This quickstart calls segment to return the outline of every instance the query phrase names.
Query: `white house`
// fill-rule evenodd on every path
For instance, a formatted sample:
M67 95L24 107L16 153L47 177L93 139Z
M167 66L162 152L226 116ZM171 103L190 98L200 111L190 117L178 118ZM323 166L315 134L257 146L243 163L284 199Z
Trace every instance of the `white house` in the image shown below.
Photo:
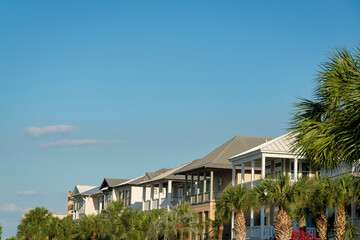
M251 188L259 182L261 178L270 177L276 177L276 175L288 175L294 181L301 177L311 177L319 175L321 176L336 177L342 174L349 173L359 177L359 170L358 165L352 166L343 166L334 171L319 170L312 168L310 162L291 151L294 141L293 134L289 133L234 156L229 159L233 166L232 175L232 185L245 184ZM268 239L273 236L274 231L273 222L275 214L278 209L271 206L263 206L259 212L249 211L245 213L247 225L247 238L258 239ZM359 228L360 226L359 213L353 204L351 211L351 221ZM316 231L315 226L310 225L312 220L308 219L307 224L307 229L316 237ZM250 179L244 176L245 170L250 167L251 171ZM261 173L257 179L255 172ZM294 229L298 228L296 222L294 222ZM234 237L234 231L232 231L232 237ZM234 223L232 220L232 229Z
M228 160L232 163L233 168L232 173L232 185L244 184L251 188L259 182L261 178L270 177L276 177L276 175L287 175L294 181L301 177L311 177L317 175L318 171L312 168L309 162L295 154L291 152L291 147L293 143L293 139L289 133L269 141L232 157ZM273 224L274 217L277 209L271 206L263 206L259 213L252 210L245 213L245 215L247 226L247 238L258 239L268 239L273 236L274 231ZM250 179L245 177L245 169L249 168L251 169ZM307 230L314 234L316 233L314 226L308 226ZM258 179L255 178L256 176L255 172L260 173ZM237 170L239 166L241 170ZM234 231L232 231L232 235L234 235Z
M141 182L143 194L142 205L142 210L145 211L155 209L165 209L169 210L171 207L184 202L184 198L183 193L184 189L185 177L184 175L175 175L174 173L190 163L188 163L178 167L168 170L152 178L145 180ZM150 188L150 194L148 193Z
M76 185L73 191L73 193L71 199L72 200L74 205L73 210L73 219L76 220L81 218L81 216L91 214L98 214L101 209L102 205L101 199L104 199L102 192L100 191L98 186L94 186Z

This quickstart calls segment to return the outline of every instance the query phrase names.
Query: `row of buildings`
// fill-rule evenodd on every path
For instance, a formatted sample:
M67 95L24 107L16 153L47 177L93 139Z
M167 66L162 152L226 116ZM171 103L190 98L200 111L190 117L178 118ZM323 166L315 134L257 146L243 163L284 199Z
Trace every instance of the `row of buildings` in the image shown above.
M116 200L122 200L126 206L145 211L155 209L168 209L180 203L187 202L191 204L194 211L199 212L201 222L208 218L215 219L215 199L230 185L245 184L250 187L254 186L261 178L274 177L279 174L288 176L295 181L301 177L310 177L318 175L329 175L334 176L345 173L355 173L356 169L352 167L344 167L335 172L330 173L312 168L309 162L290 151L294 140L289 133L274 139L259 137L236 136L203 157L175 168L163 168L153 172L147 172L143 175L132 179L117 179L105 178L99 186L92 186L76 185L73 191L68 194L68 213L75 220L86 214L98 214L108 206L109 202ZM277 209L269 206L263 206L260 211L250 211L245 214L247 226L247 237L254 239L269 239L274 234L273 221ZM351 211L351 221L360 228L360 211L353 205ZM225 228L223 240L233 238L233 224L229 224ZM200 240L209 238L209 229L205 229L196 238ZM307 222L307 230L315 235L316 231L310 218ZM293 225L296 229L296 221Z

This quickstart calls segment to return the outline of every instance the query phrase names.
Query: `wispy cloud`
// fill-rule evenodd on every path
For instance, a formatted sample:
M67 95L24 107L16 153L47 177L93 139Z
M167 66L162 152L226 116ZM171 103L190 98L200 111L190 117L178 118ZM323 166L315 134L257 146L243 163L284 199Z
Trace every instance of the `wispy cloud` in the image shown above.
M75 127L70 125L55 125L53 126L48 126L40 128L41 127L31 127L24 129L24 134L29 136L36 137L44 136L49 135L62 134L71 132Z
M27 190L25 191L19 191L15 192L15 194L20 195L35 195L38 193L36 191L32 190Z
M10 213L16 213L14 212L23 213L27 212L31 209L29 208L27 208L25 209L17 206L13 203L7 203L9 204L5 204L1 206L0 207L0 211Z
M65 146L72 146L91 145L96 145L103 144L101 145L116 144L120 144L124 142L120 140L109 140L109 141L97 139L80 139L78 140L61 140L53 142L39 144L39 147L46 148L50 147Z

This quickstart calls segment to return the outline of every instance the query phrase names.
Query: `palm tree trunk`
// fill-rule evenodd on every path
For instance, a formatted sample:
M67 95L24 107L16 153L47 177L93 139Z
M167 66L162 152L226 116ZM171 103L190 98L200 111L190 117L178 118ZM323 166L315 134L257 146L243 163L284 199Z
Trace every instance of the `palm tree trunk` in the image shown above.
M222 240L223 235L224 227L222 224L219 228L218 233L218 240Z
M346 221L345 209L343 205L341 204L340 204L337 211L336 216L335 222L334 226L335 234L334 233L335 240L341 240L343 239L342 235L343 235L345 231Z
M276 232L276 239L279 240L287 240L291 239L292 231L292 223L291 218L287 212L285 210L281 209L276 213L274 220L274 228Z
M301 216L298 222L298 226L299 228L300 229L304 231L306 230L306 221L305 216Z
M327 230L328 222L326 214L322 211L321 210L317 212L316 223L316 228L318 236L320 240L326 240L327 238Z
M236 213L235 216L234 229L235 227L235 239L238 240L246 240L246 226L245 217L243 211Z

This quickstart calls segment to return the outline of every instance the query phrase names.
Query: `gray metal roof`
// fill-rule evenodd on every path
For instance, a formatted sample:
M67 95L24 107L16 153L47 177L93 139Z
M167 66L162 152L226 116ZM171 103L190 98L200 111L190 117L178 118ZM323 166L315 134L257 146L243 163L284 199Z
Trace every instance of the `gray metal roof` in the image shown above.
M175 168L169 170L165 172L160 174L152 179L146 180L140 183L141 184L146 184L152 182L160 182L163 180L180 180L185 181L185 177L182 175L175 175L174 173L179 170L188 165L192 163L190 162L191 163L187 163Z
M188 165L182 168L174 174L183 174L188 173L195 170L205 168L217 168L232 169L232 164L228 159L233 156L237 154L241 153L272 139L273 138L258 137L240 136L236 136L231 139L220 146L202 158L194 161Z
M240 153L229 158L230 161L239 160L237 159L243 158L247 155L256 152L261 152L282 153L286 153L291 154L291 149L295 139L291 132L281 136L254 147L246 151Z
M129 180L130 179L121 179L109 178L105 178L100 186L100 189L104 189L102 188L108 187L112 188L120 184Z
M152 172L146 172L144 180L149 180L153 178L158 176L159 175L168 171L172 169L170 168L163 168L156 171Z
M81 196L89 196L94 194L101 193L100 189L99 191L99 186L90 186L88 187L92 187L91 188L85 191L72 195L72 197Z

